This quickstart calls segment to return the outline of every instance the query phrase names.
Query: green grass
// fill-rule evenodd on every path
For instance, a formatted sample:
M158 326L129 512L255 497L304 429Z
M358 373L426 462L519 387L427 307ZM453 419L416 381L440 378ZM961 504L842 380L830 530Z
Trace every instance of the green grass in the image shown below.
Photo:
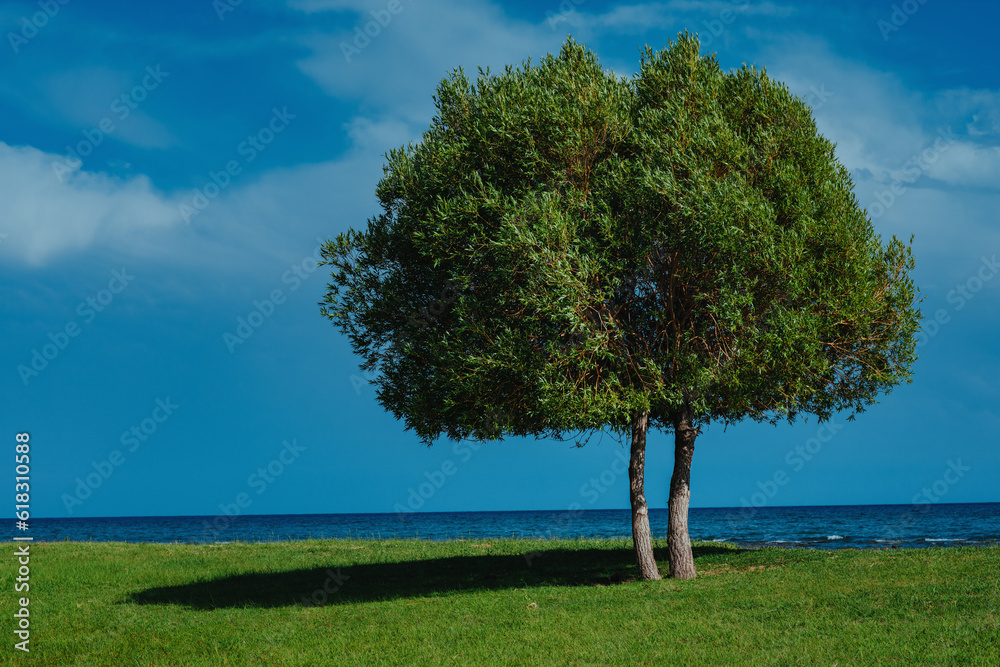
M746 550L728 545L696 544L697 580L636 582L630 542L619 540L505 540L434 542L415 541L314 540L301 542L209 545L43 542L31 546L31 656L12 649L15 563L10 545L2 564L4 653L8 665L408 665L412 664L737 665L1000 665L999 547L896 550ZM299 601L325 586L334 590L322 606L304 606ZM657 542L659 563L665 568L665 544Z

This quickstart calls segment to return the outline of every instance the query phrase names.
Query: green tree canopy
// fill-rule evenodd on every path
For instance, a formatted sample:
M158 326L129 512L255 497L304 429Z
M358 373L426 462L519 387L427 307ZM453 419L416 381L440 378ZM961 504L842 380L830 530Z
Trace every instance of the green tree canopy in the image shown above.
M379 402L429 444L440 437L497 439L507 435L558 436L607 430L632 437L631 492L635 549L642 578L659 578L650 546L642 477L647 424L675 434L675 468L671 485L668 554L672 576L694 577L687 527L690 463L699 426L712 422L793 420L802 413L826 419L839 410L859 412L909 375L918 323L910 248L895 238L884 244L852 193L851 176L834 156L834 145L818 133L808 105L754 66L724 73L713 56L700 56L697 38L686 33L658 53L646 48L638 75L621 79L603 70L593 53L568 39L559 54L496 74L481 71L474 83L459 69L441 82L435 98L437 115L419 143L391 151L377 193L383 211L362 231L351 230L325 245L324 260L334 269L321 311L349 335L364 369L374 372Z

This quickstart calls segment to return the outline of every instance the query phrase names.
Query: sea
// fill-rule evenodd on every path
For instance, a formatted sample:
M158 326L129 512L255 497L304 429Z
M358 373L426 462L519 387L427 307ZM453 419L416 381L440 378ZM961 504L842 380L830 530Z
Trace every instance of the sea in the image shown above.
M550 511L509 511L349 514L246 515L79 518L31 518L26 531L11 524L11 536L30 536L35 541L100 541L175 543L266 542L344 538L379 540L401 538L432 540L524 538L629 538L631 534L630 510L559 510ZM693 540L729 542L748 547L790 547L824 549L858 548L862 549L1000 545L1000 503L867 505L736 508L692 508L689 512L689 534ZM667 509L651 509L649 515L653 538L666 538L668 526Z

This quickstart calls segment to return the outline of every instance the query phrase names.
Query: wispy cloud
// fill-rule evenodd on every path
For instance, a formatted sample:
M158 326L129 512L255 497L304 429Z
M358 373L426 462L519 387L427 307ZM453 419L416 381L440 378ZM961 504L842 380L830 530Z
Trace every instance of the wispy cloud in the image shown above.
M374 3L363 0L290 0L287 5L293 9L307 13L315 13L331 11L341 11L350 10L359 11L364 9L369 6L374 6Z
M477 66L490 67L494 70L558 49L564 37L540 25L532 25L509 17L496 5L480 0L465 2L446 0L429 6L401 0L402 9L357 53L345 54L345 49L357 48L355 29L305 36L301 41L312 53L298 62L301 70L333 97L352 101L425 127L434 112L431 97L439 81L455 68L462 67L473 77ZM358 11L356 29L373 20L367 12ZM314 11L327 4L316 1L304 3ZM432 35L449 35L447 40L428 39ZM337 2L335 8L346 8L347 4Z
M964 125L966 131L970 137L976 137L977 141L997 145L1000 141L1000 90L967 89L942 90L933 97L937 112L943 116L952 118L956 124Z
M707 27L697 23L689 23L694 19L717 19L722 16L726 25L737 15L750 16L787 17L795 14L795 8L768 2L759 3L746 0L715 0L703 2L692 0L673 0L669 2L620 5L602 14L587 14L580 7L578 20L580 24L619 31L641 31L674 27L679 30L686 27L696 32Z
M770 2L754 2L750 0L673 0L664 4L673 11L718 14L726 10L735 10L747 15L768 16L790 16L796 12L796 8L792 5L783 5Z

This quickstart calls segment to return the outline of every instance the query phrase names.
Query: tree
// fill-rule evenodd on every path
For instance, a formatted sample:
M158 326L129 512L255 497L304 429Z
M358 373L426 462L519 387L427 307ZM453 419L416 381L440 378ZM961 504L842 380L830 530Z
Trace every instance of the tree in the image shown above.
M592 53L568 39L558 54L496 75L481 71L474 83L459 69L440 82L435 99L437 115L419 143L391 151L377 193L383 211L362 231L350 230L323 246L324 263L334 268L321 311L346 333L375 381L379 402L423 440L586 435L605 430L631 438L630 495L635 555L641 579L658 579L642 485L648 428L674 433L675 460L669 495L668 561L672 577L696 576L687 526L693 446L702 426L750 419L772 423L811 414L824 421L840 410L863 411L882 392L909 378L918 321L910 248L894 238L884 245L853 195L850 175L834 156L834 145L818 134L809 106L754 66L724 73L713 56L700 56L697 38L686 33L657 54L647 47L637 76L620 79L603 70Z

